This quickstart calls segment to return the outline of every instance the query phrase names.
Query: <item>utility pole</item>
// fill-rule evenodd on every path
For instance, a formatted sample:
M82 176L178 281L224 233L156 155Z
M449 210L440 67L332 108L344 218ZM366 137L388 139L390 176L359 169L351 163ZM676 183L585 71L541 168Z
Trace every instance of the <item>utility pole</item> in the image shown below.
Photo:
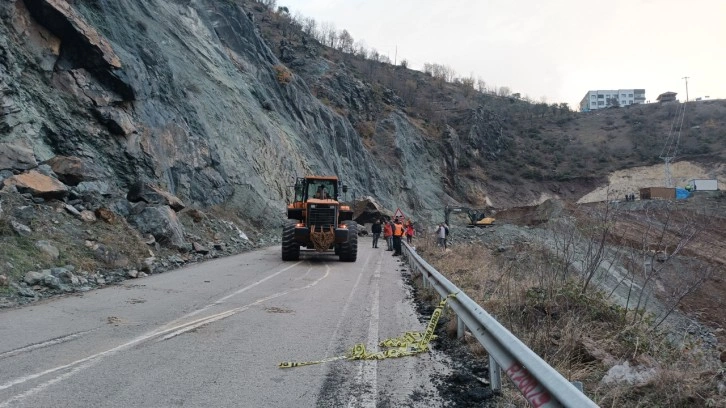
M688 93L688 79L691 77L685 76L686 77L681 78L685 80L686 92L686 102L690 101L689 100Z

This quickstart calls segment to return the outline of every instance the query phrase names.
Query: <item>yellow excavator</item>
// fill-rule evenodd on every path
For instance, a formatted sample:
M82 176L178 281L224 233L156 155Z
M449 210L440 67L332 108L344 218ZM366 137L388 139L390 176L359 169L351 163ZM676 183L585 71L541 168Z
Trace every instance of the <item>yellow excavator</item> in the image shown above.
M488 227L494 225L495 221L495 218L486 215L486 210L482 209L474 209L467 207L457 207L445 206L445 221L447 225L449 225L450 213L464 213L468 216L470 223L466 226L471 228L478 227Z

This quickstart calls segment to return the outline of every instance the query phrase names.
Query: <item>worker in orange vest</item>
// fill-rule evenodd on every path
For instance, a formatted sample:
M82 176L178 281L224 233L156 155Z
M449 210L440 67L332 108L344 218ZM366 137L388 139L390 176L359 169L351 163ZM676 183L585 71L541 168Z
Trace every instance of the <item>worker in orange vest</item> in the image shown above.
M401 240L405 233L405 229L400 219L396 219L395 223L394 223L392 232L393 238L393 246L394 252L393 256L400 256L402 249L402 244Z
M390 222L386 221L384 224L383 229L383 234L387 244L387 251L392 251L393 249L392 234L392 227Z
M410 245L415 234L415 230L413 226L413 223L409 220L405 229L405 233L407 241Z

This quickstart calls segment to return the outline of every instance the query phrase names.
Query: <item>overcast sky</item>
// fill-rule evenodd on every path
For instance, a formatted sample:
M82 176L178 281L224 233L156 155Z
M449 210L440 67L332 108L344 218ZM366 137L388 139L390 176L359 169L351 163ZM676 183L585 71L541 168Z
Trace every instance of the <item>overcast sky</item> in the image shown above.
M374 49L393 60L408 59L410 68L419 69L427 62L447 65L453 68L459 77L480 77L490 86L506 86L537 101L566 102L575 108L588 90L645 88L647 99L653 100L664 91L679 92L678 99L685 100L685 81L681 78L688 75L689 100L697 97L726 98L726 0L478 0L278 0L278 6L287 6L293 14L297 11L318 21L334 23L338 30L347 29L355 40L364 40L368 49Z

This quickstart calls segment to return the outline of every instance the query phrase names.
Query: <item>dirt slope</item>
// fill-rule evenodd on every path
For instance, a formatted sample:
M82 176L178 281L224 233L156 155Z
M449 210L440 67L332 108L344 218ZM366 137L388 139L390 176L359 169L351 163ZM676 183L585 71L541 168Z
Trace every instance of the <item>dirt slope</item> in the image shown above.
M635 193L637 197L639 188L665 186L665 174L664 163L652 166L636 167L616 171L610 174L608 178L609 184L598 188L579 199L577 203L586 203L604 201L608 199L622 199L625 194ZM722 163L717 163L711 166L687 161L672 163L671 168L672 178L675 186L683 187L692 179L706 178L710 179L716 178L723 189L726 184L726 165Z

